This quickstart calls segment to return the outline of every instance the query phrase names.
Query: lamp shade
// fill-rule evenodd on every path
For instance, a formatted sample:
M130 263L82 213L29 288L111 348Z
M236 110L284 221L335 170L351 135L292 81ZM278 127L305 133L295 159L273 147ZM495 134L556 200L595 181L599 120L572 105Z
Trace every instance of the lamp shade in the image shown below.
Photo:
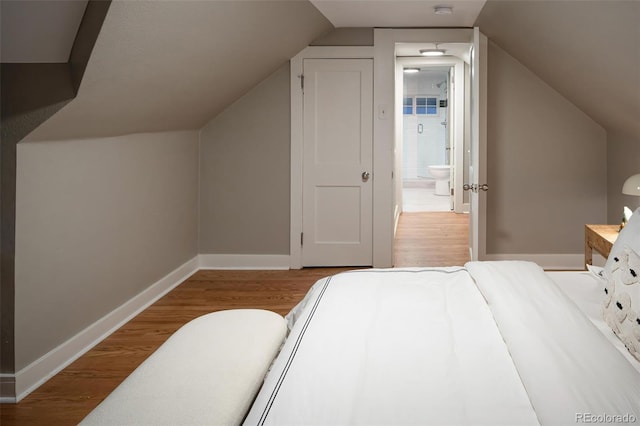
M622 190L623 194L631 195L640 196L640 174L635 174L630 177L624 182Z

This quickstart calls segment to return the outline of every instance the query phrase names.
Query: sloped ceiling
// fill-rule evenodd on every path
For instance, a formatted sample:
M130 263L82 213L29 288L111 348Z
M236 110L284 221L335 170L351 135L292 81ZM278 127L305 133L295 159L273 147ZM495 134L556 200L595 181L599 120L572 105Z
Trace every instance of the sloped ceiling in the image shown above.
M524 1L488 0L476 23L487 36L606 129L640 138L640 2L615 0L603 1Z
M640 47L640 2L632 0L556 1L524 0L457 0L438 2L431 0L310 0L206 1L114 1L97 42L77 98L31 134L26 140L64 139L195 128L200 127L300 50L333 27L398 27L479 26L487 36L608 130L640 137ZM434 5L453 5L453 15L445 17L433 14Z
M68 61L73 43L88 2L88 0L26 1L3 0L1 5L2 11L0 18L0 59L2 63L63 63Z
M70 139L199 128L315 39L333 28L329 21L307 0L257 1L113 1L95 46L77 97L70 103L29 135L26 141Z

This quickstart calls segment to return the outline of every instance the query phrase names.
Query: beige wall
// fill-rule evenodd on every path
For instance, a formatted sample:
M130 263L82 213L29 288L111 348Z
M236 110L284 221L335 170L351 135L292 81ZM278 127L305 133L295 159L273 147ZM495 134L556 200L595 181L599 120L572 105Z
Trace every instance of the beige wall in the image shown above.
M605 130L495 44L489 44L489 118L488 177L487 254L578 254L583 252L583 224L606 222L606 135ZM204 127L201 132L199 253L204 254L288 254L289 212L289 71L285 65Z
M622 217L623 207L627 206L633 210L640 207L640 197L621 194L622 187L624 182L629 176L640 173L640 138L609 132L607 135L607 187L608 191L607 216L608 223L614 224L618 224Z
M196 254L289 254L290 198L290 112L289 65L287 61L278 70L197 131L144 134L98 139L18 144L16 275L16 370L21 369L128 300ZM638 140L615 134L606 135L604 129L497 46L489 44L488 176L487 253L582 253L583 224L607 221L607 183L609 179L609 222L616 223L622 201L618 188L629 174L640 172Z
M16 300L15 331L16 372L23 368L127 301L197 254L197 193L198 135L196 131L153 134L139 134L112 138L18 144L16 223Z
M583 227L585 223L603 223L606 219L607 142L605 130L576 107L494 43L489 44L488 116L488 183L491 189L487 194L487 254L577 254L583 252Z
M199 254L289 254L290 178L290 99L289 64L287 61L273 74L208 123L200 132L200 183Z

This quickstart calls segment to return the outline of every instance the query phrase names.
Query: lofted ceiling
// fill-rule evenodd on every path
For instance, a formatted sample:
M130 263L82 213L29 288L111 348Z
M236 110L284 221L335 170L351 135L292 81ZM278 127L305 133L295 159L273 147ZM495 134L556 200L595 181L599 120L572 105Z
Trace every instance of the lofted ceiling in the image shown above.
M0 58L2 63L64 63L68 61L73 43L88 2L88 0L59 0L53 1L33 0L29 1L19 0L2 0L0 18Z
M554 1L530 0L295 0L191 1L114 0L95 47L77 98L32 133L28 140L62 139L107 136L130 133L199 128L313 40L336 27L469 27L478 25L491 41L501 47L605 128L640 137L640 34L640 2L632 0ZM26 1L2 0L2 62L64 62L68 56L86 0L60 0ZM430 45L398 46L399 55L411 55L421 47L434 47ZM435 6L451 6L451 15L434 14ZM451 52L460 47L462 55L467 47L450 45Z
M111 136L144 132L198 129L287 61L316 38L332 29L332 25L307 0L260 1L113 1L104 22L76 98L30 134L25 140L53 140Z
M640 2L633 0L556 1L488 0L478 19L477 24L490 41L498 45L607 130L640 138Z

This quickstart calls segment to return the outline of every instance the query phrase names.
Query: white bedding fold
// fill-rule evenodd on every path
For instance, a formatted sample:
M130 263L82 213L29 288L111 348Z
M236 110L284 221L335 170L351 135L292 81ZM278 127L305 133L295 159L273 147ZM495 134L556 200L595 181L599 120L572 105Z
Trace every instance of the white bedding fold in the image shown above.
M640 421L640 375L622 355L562 292L552 280L536 264L525 262L470 262L466 266L486 300L504 339L540 422L545 425L561 425L588 423L599 420L607 424L628 424Z

